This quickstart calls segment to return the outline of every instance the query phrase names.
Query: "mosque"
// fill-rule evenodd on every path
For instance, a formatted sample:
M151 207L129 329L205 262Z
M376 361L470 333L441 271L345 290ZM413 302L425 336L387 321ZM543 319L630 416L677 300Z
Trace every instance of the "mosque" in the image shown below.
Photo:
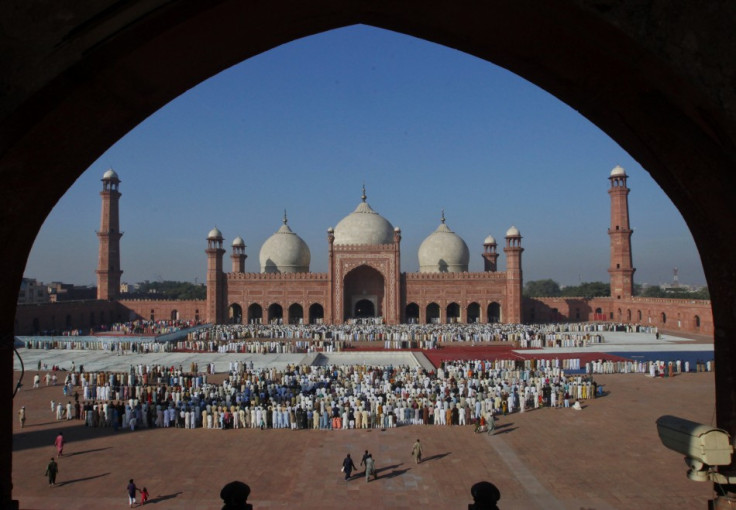
M628 174L618 165L609 173L610 225L608 232L610 244L609 276L611 295L606 297L522 297L522 235L514 225L507 230L503 242L505 272L498 269L499 247L492 235L483 240L483 272L468 272L469 250L465 241L448 227L443 214L439 225L421 244L418 251L419 272L401 272L401 230L368 205L365 189L356 208L327 231L328 261L326 273L310 272L311 252L304 240L290 228L285 213L281 227L262 244L259 255L260 272L245 273L246 244L239 236L230 243L231 271L224 271L225 236L215 227L206 238L207 300L124 299L120 294L121 277L119 212L120 180L114 169L104 173L102 180L96 300L17 306L15 334L34 334L41 331L101 328L110 323L137 320L188 320L221 323L342 324L354 321L374 321L386 324L409 323L510 323L610 321L713 337L713 318L710 300L644 298L634 295L634 272L628 202Z
M498 271L498 247L495 239L489 235L483 242L484 272L468 272L469 250L465 241L447 226L443 212L440 224L422 243L418 250L419 270L416 274L401 272L401 231L368 204L364 186L360 203L333 228L327 228L328 269L326 273L310 273L311 250L299 235L292 231L284 214L283 225L263 243L259 253L260 273L245 273L245 242L237 236L231 244L232 270L226 273L223 269L224 237L216 227L207 235L207 316L210 321L220 323L258 322L300 324L339 324L359 320L373 320L385 323L520 322L522 296L521 235L517 227L508 228L505 238L506 271Z

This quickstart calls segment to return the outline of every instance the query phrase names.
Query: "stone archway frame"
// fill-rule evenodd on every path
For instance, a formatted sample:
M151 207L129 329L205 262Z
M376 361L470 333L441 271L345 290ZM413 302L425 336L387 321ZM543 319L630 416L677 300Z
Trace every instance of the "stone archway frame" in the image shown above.
M346 298L344 291L346 277L353 270L363 266L368 267L378 272L384 279L384 296L385 304L383 312L384 321L388 323L399 318L392 317L397 306L398 292L398 281L391 276L397 273L393 253L382 255L367 255L363 253L349 253L335 253L335 282L335 312L339 314L339 319L342 323L343 318L344 302Z
M675 9L658 9L656 3L536 2L452 2L436 0L378 1L356 0L281 1L277 9L271 4L224 0L208 2L49 2L41 20L25 0L12 0L0 6L0 16L11 21L0 38L5 52L0 72L5 87L0 102L0 172L5 200L0 200L0 238L7 242L1 255L7 284L0 287L0 336L6 347L12 341L17 293L31 246L49 211L80 174L110 146L154 111L201 81L249 57L298 38L357 23L370 24L436 42L500 65L535 83L580 112L629 152L653 177L680 210L698 247L712 298L716 365L716 413L718 426L736 434L736 360L731 342L736 336L736 274L731 270L736 251L732 238L736 209L732 196L736 163L736 113L733 82L736 65L736 6L731 2L716 2L703 10L698 2L682 3ZM0 506L10 506L12 462L12 408L0 409L0 492ZM13 385L12 349L6 348L0 360L0 388L9 393Z

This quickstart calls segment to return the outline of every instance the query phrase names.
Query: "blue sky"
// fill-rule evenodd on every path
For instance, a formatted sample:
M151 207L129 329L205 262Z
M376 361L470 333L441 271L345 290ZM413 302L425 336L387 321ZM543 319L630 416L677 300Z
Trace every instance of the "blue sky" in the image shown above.
M258 253L263 242L279 228L285 208L291 228L307 242L312 254L311 271L326 271L327 254L326 228L333 227L359 204L363 182L372 207L402 230L402 271L417 271L417 247L438 225L444 208L448 226L460 235L471 249L470 270L482 270L482 240L490 233L500 241L511 224L522 232L524 280L551 278L562 284L608 280L610 215L607 178L614 165L624 166L629 178L635 281L656 284L670 282L676 265L683 283L705 284L701 263L691 235L678 211L646 171L613 140L571 108L534 85L501 68L458 51L404 35L364 26L353 26L298 40L257 56L223 72L177 98L136 127L91 165L57 204L37 237L24 275L46 282L94 283L102 174L111 166L120 176L123 281L205 279L205 236L214 225L221 229L228 245L238 235L247 241L246 271L258 271Z

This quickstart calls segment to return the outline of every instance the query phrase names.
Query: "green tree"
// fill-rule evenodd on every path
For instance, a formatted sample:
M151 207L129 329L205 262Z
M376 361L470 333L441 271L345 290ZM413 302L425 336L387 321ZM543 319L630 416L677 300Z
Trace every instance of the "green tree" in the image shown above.
M595 297L603 297L610 296L610 284L602 282L584 282L579 285L566 287L562 291L562 296L567 297L584 297L588 298Z
M523 294L527 297L557 297L561 295L560 287L558 283L551 279L546 279L542 280L530 281L525 284Z

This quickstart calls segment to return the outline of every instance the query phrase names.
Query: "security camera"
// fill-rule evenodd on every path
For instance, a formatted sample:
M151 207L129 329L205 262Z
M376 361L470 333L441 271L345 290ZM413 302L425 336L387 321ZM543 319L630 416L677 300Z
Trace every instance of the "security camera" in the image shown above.
M685 455L685 461L690 468L687 475L690 479L698 481L706 481L710 479L709 466L729 466L734 448L726 431L707 425L694 422L673 416L666 415L659 418L656 423L659 436L665 447Z

